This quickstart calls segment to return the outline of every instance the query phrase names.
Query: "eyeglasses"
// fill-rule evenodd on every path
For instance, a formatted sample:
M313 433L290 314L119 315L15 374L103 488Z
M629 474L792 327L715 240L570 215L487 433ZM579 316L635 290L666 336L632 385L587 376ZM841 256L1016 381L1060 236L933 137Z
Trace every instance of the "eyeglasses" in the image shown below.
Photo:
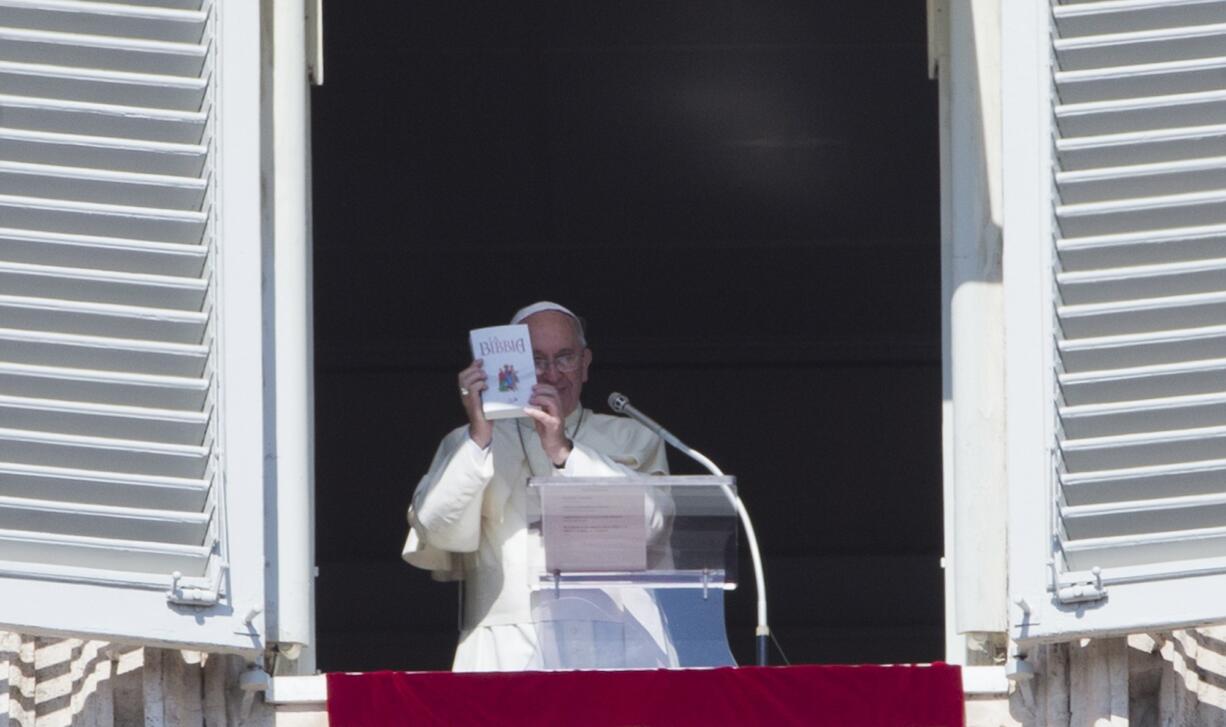
M578 369L581 361L581 354L574 352L568 352L556 356L551 359L544 357L534 357L534 365L537 374L543 374L549 369L551 364L556 371L564 373L569 373Z

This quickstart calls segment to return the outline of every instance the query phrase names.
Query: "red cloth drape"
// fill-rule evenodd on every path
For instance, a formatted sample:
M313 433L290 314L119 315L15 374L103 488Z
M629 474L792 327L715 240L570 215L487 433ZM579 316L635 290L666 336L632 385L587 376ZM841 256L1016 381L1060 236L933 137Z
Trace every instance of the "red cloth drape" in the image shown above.
M921 666L808 666L665 670L496 673L386 672L327 674L330 727L384 727L440 725L590 725L594 726L757 725L803 725L838 727L964 727L964 711L960 669L956 666L938 664Z

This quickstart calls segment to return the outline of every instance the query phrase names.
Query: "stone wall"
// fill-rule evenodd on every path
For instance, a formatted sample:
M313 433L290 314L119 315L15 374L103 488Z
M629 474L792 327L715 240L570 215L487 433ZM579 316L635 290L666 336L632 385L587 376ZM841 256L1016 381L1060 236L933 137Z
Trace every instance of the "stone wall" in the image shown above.
M1136 634L1123 638L1087 639L1032 648L1027 659L1034 668L1033 678L1014 684L1007 699L970 698L967 703L967 727L1226 727L1226 626L1151 634Z
M272 727L276 717L256 692L243 692L238 680L247 666L239 656L117 645L102 641L71 638L39 637L0 631L0 727L220 727L234 725Z

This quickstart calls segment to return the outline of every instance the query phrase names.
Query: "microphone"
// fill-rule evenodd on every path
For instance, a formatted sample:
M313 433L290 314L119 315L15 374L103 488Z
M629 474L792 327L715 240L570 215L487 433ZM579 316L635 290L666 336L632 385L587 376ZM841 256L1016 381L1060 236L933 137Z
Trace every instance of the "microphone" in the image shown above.
M613 392L608 399L609 406L615 413L626 415L642 424L665 441L682 450L688 449L678 438L653 419L632 405L628 397L618 392Z
M660 424L649 417L631 404L628 397L618 392L612 392L608 399L608 403L611 409L616 413L626 415L638 421L649 429L654 433L660 435L663 428Z

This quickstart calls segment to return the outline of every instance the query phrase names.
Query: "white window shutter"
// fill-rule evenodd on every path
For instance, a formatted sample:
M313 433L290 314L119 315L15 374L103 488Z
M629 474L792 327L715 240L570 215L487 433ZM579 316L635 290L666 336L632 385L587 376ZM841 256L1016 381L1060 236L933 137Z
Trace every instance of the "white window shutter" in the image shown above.
M1051 639L1226 621L1226 260L1226 2L1198 0L1103 0L1006 9L1003 87L1006 107L1005 194L1007 361L1009 385L1011 593L1016 607L1011 621L1016 639Z
M107 3L84 0L0 0L0 595L0 627L40 633L73 633L150 643L230 650L259 650L264 643L263 426L259 108L259 3L242 0L147 0Z

